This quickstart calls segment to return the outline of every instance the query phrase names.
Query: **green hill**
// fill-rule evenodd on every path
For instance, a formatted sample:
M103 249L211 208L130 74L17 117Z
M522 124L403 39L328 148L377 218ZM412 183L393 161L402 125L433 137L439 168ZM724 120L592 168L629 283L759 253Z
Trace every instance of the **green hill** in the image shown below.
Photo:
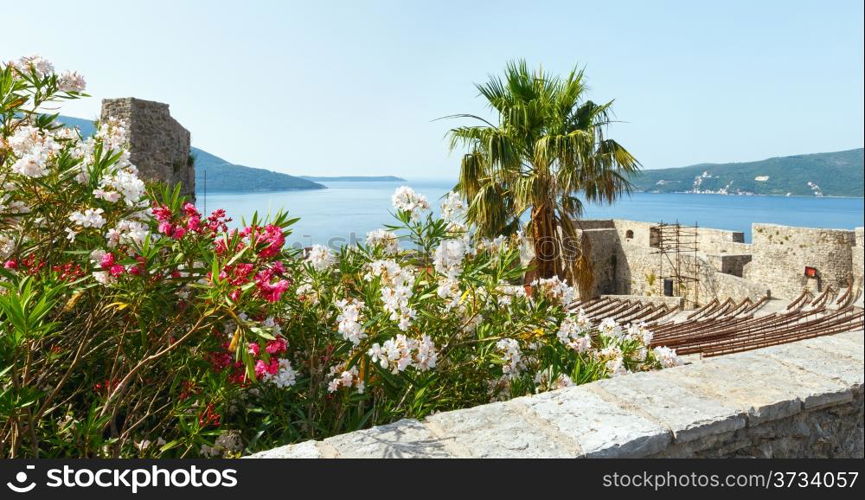
M200 192L205 189L205 171L206 173L206 188L208 192L249 192L299 190L326 189L323 185L306 179L263 169L250 167L231 163L219 157L196 148L192 148L192 154L195 158L196 191Z
M775 195L828 196L863 197L863 148L844 151L770 158L765 160L741 163L713 164L707 163L684 167L642 171L639 175L633 177L632 181L637 191L665 193L676 192Z
M196 177L196 191L204 191L206 171L206 186L208 192L245 192L299 190L326 189L326 187L310 180L281 173L231 163L217 156L192 146L191 153L195 157ZM93 121L78 118L62 116L58 120L69 126L78 127L83 136L89 136L95 132Z

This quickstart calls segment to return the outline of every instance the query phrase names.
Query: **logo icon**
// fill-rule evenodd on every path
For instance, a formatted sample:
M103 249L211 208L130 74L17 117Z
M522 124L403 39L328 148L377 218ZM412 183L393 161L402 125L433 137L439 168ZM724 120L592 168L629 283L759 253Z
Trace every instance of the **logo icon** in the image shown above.
M31 482L25 485L23 484L28 480L28 476L26 472L22 471L16 474L15 480L18 484L11 482L6 483L8 488L17 493L25 493L33 490L36 486L36 482ZM36 466L32 465L27 465L26 468L28 470L34 470Z

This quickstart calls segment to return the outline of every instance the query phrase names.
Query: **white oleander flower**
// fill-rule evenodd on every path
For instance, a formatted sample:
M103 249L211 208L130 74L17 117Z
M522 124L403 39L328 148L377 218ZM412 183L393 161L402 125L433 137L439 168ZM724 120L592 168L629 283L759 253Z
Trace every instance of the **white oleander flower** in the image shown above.
M262 322L262 326L269 329L274 336L278 336L282 334L282 330L280 325L275 320L271 315Z
M95 280L99 283L105 285L112 283L114 279L108 272L104 271L97 271L92 273Z
M588 351L591 347L591 337L584 327L580 325L578 319L568 314L563 320L557 333L557 337L562 344L579 353Z
M86 88L86 82L83 76L76 72L64 72L58 79L58 89L63 92L83 92Z
M437 295L441 298L447 301L445 305L445 310L451 310L459 305L462 295L459 281L455 279L445 278L441 278L438 283L437 291Z
M117 151L122 149L128 142L128 131L125 123L119 119L113 117L109 117L102 122L94 135L94 137L102 142L105 148Z
M675 350L664 346L658 346L653 349L653 354L660 363L663 368L668 368L684 364L684 362L677 354Z
M624 366L624 358L621 348L617 345L610 345L596 352L597 358L604 362L606 370L613 376L620 375L626 373Z
M462 271L463 262L468 249L466 243L461 239L451 239L442 241L435 251L433 257L434 267L436 271L452 279L457 278Z
M496 291L499 295L497 301L500 306L509 306L515 297L526 297L526 292L525 287L518 285L510 285L506 283L501 283L496 289Z
M496 348L502 355L504 362L502 369L504 376L510 379L516 378L525 367L519 343L515 339L507 338L499 340L496 344Z
M386 254L395 254L398 250L398 246L399 244L397 235L394 233L385 229L377 229L367 233L366 240L367 245L371 247L381 247Z
M289 360L283 358L278 360L279 368L276 374L270 374L266 372L262 377L264 381L272 383L278 387L281 388L289 387L295 385L297 373L293 368Z
M48 165L47 156L43 153L38 152L34 153L28 153L13 163L11 170L16 173L31 178L35 178L44 177L48 172Z
M417 194L414 190L407 186L402 186L397 188L392 196L392 204L395 209L402 212L410 212L412 220L417 220L423 212L429 209L429 203L424 195Z
M482 252L497 253L503 250L507 247L508 239L504 235L499 235L493 239L483 238L479 239L475 244L474 252Z
M107 222L103 216L104 210L100 208L92 209L94 208L88 208L83 212L77 211L70 214L69 218L72 222L85 228L101 228Z
M618 340L623 340L625 333L620 325L612 318L604 318L598 326L598 330L602 336Z
M334 304L339 310L337 317L338 325L337 329L344 339L350 341L353 345L358 345L362 339L367 335L363 332L361 320L361 312L364 306L364 302L353 299L343 299L338 301Z
M438 356L435 344L428 335L423 335L420 341L416 343L415 363L415 367L421 371L426 371L436 367Z
M636 340L645 345L648 345L653 340L653 333L645 327L645 323L642 322L638 323L631 323L626 329L625 338L629 340Z
M557 377L553 378L550 372L550 368L537 373L534 379L537 388L536 392L542 392L570 387L575 385L572 379L567 374L559 374Z
M311 267L317 271L323 271L333 266L336 262L336 258L330 250L326 246L315 244L310 249L306 261Z
M58 134L44 131L30 125L20 125L8 139L8 145L16 156L21 157L29 155L42 157L41 161L47 160L47 157L61 150L63 146L54 139Z
M0 233L0 259L4 260L13 254L16 248L15 240L13 238L2 233Z
M341 372L338 377L331 380L328 385L328 392L332 393L345 386L346 388L354 386L358 393L363 393L365 389L365 386L363 381L359 379L359 373L356 366L348 370ZM336 373L331 373L332 375Z
M15 67L21 71L28 71L32 70L40 79L54 73L54 67L51 62L38 55L33 55L31 56L27 56L21 57L15 65Z
M415 282L415 277L409 269L402 267L393 260L377 260L367 265L368 272L363 276L366 281L372 281L377 278L381 280L381 297L384 309L390 313L390 319L396 322L401 330L406 331L416 316L416 311L408 306L413 293L412 288Z
M312 304L317 306L320 302L320 297L318 293L315 289L312 283L306 282L299 285L296 290L296 294L297 296L309 301Z
M372 362L380 365L383 369L387 369L396 374L412 367L420 371L426 371L435 367L438 355L435 345L429 336L424 335L420 341L409 338L402 334L398 334L393 338L387 340L381 345L377 343L373 344L367 352Z
M142 245L147 237L150 233L148 227L143 223L136 221L125 219L118 222L115 228L109 229L105 236L107 240L107 247L113 248L120 244L128 245L133 244L138 246Z
M467 205L459 194L452 191L447 193L444 199L440 204L442 219L448 222L452 222L461 223L465 218L467 209Z
M532 286L538 289L545 297L558 302L563 306L567 306L573 302L577 295L575 290L565 281L560 280L556 275L554 277L546 279L538 279L532 282Z

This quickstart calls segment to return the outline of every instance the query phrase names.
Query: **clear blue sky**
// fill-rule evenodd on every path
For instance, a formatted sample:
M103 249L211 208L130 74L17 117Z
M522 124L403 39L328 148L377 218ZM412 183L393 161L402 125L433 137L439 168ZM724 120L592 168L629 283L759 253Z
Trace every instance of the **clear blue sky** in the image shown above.
M194 145L233 162L295 174L393 174L413 178L455 177L459 155L449 155L443 136L451 122L431 120L451 113L486 113L472 85L501 70L507 60L518 57L560 73L577 64L585 66L594 101L614 99L618 123L609 131L634 153L646 168L664 168L703 162L747 161L773 156L849 149L863 146L863 6L861 0L825 1L537 1L415 1L256 1L38 2L39 9L4 0L0 11L5 13L0 45L2 60L36 52L54 61L58 69L76 69L85 75L92 98L65 106L64 114L88 118L97 117L100 98L130 96L170 103L172 114L191 131Z

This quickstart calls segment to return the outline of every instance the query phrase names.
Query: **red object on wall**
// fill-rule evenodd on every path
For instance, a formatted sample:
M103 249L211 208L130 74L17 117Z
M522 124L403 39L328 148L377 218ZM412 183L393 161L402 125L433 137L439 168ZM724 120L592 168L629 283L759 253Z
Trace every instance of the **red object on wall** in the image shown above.
M817 277L817 269L813 267L807 266L805 268L805 276L811 278Z

